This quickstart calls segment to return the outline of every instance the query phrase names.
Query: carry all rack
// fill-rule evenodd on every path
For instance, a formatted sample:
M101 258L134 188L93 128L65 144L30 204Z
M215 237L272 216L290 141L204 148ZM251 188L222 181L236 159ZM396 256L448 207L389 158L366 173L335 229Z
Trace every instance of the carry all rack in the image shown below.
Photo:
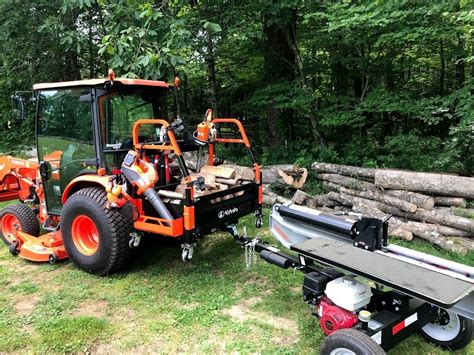
M273 207L270 219L270 231L284 246L295 252L297 256L288 255L273 246L255 239L245 241L246 247L260 254L261 259L285 269L292 268L305 273L303 289L304 300L316 308L315 315L322 320L321 305L333 304L327 298L325 292L326 285L333 280L351 275L371 286L372 294L369 303L362 309L352 311L353 317L358 317L354 326L331 324L324 318L326 323L321 325L326 335L345 328L351 328L362 333L387 351L418 330L429 339L439 345L455 349L467 345L472 337L472 322L474 318L474 268L388 243L387 233L388 219L380 220L355 214L336 216L312 209L287 203L283 205L278 204ZM453 321L470 323L471 327L459 327L459 334L453 334L453 339L449 339L448 329ZM370 312L370 321L360 315L366 315ZM341 308L340 313L348 312ZM467 330L470 334L460 333Z

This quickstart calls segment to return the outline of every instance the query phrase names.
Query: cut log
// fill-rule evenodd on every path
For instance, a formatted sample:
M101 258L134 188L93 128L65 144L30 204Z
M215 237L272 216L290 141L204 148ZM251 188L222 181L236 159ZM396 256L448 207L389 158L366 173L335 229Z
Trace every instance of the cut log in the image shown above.
M318 178L325 181L334 183L338 185L344 186L344 187L356 190L375 190L376 188L374 184L353 178L335 174L317 174Z
M265 184L269 184L273 183L277 181L283 181L281 177L278 172L280 170L284 170L284 171L293 169L293 165L291 164L282 164L280 165L273 165L265 166L261 168L262 176L262 182Z
M334 200L330 199L328 195L321 195L313 196L306 193L298 189L291 200L296 204L302 205L306 205L310 207L320 207L324 206L329 207L333 207L338 204Z
M351 206L353 205L352 198L348 194L346 198L346 196L342 196L342 194L332 191L331 191L327 193L328 198L336 202L345 206Z
M433 197L422 194L409 191L401 190L388 190L384 192L388 193L387 194L409 202L414 204L421 208L425 209L430 210L434 207L435 201Z
M413 233L403 228L403 224L401 221L390 219L389 224L388 235L395 237L405 240L410 241L413 239ZM366 216L381 219L385 219L388 215L377 209L373 207L366 205L360 203L353 206L353 211L358 212L356 213L361 213Z
M464 255L466 255L469 250L472 250L472 243L467 240L463 238L457 237L449 237L440 233L440 231L434 226L429 224L410 221L406 223L406 227L417 237L431 242L431 243L436 245L443 249Z
M474 220L462 217L445 214L437 213L427 210L419 209L414 213L405 212L393 206L380 202L352 196L341 192L340 195L342 199L352 201L352 204L359 203L366 204L376 208L386 213L388 213L407 219L414 219L420 221L446 226L468 232L470 236L474 235Z
M408 234L404 233L407 232L417 237L428 241L443 249L463 255L474 248L474 243L468 239L460 237L449 237L440 233L439 227L435 225L410 221L406 223L396 218L389 219L389 235L403 238ZM353 206L354 211L378 218L383 218L387 216L375 208L358 203Z
M327 173L343 175L356 178L363 178L368 179L373 181L375 176L375 169L357 167L353 166L342 165L325 163L315 162L311 165L313 170L318 173Z
M382 202L386 204L394 206L404 211L413 213L417 210L417 206L415 204L405 201L393 196L388 195L382 192L375 190L356 190L350 189L334 184L325 184L329 187L335 189L340 192L351 195L368 199Z
M474 199L474 177L464 177L446 174L424 173L394 170L376 170L375 175L375 185L382 188L397 190L406 190L420 192L425 192L433 195L450 196L462 197L470 199Z
M232 179L235 175L237 171L233 168L228 166L221 165L219 166L215 166L205 165L201 168L200 174L208 174L213 175L217 177L228 179Z
M295 204L302 205L304 205L308 197L311 197L311 195L310 195L305 192L301 190L297 190L294 195L293 194L292 200Z
M298 189L302 188L307 179L308 173L307 169L303 168L299 168L296 166L291 170L278 170L279 175L287 185L289 185L296 189Z
M433 210L434 212L448 214L463 217L469 218L474 220L474 209L465 208L453 207L435 207Z
M252 167L248 167L231 164L223 164L222 167L225 167L229 168L234 169L235 172L237 176L238 176L243 180L250 181L254 181L255 179L255 173L253 168Z
M290 200L278 195L270 190L269 188L263 190L263 203L267 205L274 205L275 203L279 203L283 204L290 201Z
M439 206L445 206L452 207L450 206L461 207L466 207L466 199L458 197L434 197L435 204Z

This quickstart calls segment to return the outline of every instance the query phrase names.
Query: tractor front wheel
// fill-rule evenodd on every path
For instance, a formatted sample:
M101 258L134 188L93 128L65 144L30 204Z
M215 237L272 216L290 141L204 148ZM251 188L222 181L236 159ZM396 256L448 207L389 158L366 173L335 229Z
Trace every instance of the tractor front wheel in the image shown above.
M106 275L124 268L129 261L131 250L129 246L130 234L133 229L133 224L116 209L107 209L106 205L107 201L106 192L100 188L92 187L83 189L77 192L68 199L63 209L61 219L61 228L63 241L70 258L76 266L90 273L98 275Z
M15 205L7 206L0 211L0 235L2 240L9 246L15 241L14 234L16 230L26 233L35 237L38 237L40 232L40 228L38 219L35 213L31 208L24 204L17 204Z

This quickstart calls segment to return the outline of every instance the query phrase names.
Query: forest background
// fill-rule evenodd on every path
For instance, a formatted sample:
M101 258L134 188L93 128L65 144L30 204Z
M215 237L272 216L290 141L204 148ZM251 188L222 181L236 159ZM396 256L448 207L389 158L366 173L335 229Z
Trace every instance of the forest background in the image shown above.
M307 166L314 160L372 167L386 167L449 172L472 175L474 170L474 115L472 95L474 91L474 4L472 0L430 1L380 0L294 1L102 0L1 0L0 5L0 125L0 151L6 153L34 144L33 119L23 122L11 121L10 95L17 90L30 90L33 83L104 77L110 67L120 76L172 80L177 73L181 79L179 98L180 114L188 125L193 125L199 121L207 108L211 106L219 117L238 117L248 126L255 151L263 164L287 162ZM235 159L241 158L238 152L231 151Z

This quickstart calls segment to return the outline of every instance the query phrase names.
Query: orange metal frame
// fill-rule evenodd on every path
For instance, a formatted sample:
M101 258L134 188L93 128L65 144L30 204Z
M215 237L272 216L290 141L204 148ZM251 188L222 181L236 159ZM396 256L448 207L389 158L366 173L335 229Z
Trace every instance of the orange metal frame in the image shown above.
M133 140L133 144L136 149L163 150L162 151L168 150L173 151L176 155L181 155L181 152L176 140L174 133L170 129L167 133L171 144L161 144L161 145L141 143L139 141L139 128L144 125L161 125L165 127L169 127L169 123L162 119L139 119L134 123L133 128L132 134Z

